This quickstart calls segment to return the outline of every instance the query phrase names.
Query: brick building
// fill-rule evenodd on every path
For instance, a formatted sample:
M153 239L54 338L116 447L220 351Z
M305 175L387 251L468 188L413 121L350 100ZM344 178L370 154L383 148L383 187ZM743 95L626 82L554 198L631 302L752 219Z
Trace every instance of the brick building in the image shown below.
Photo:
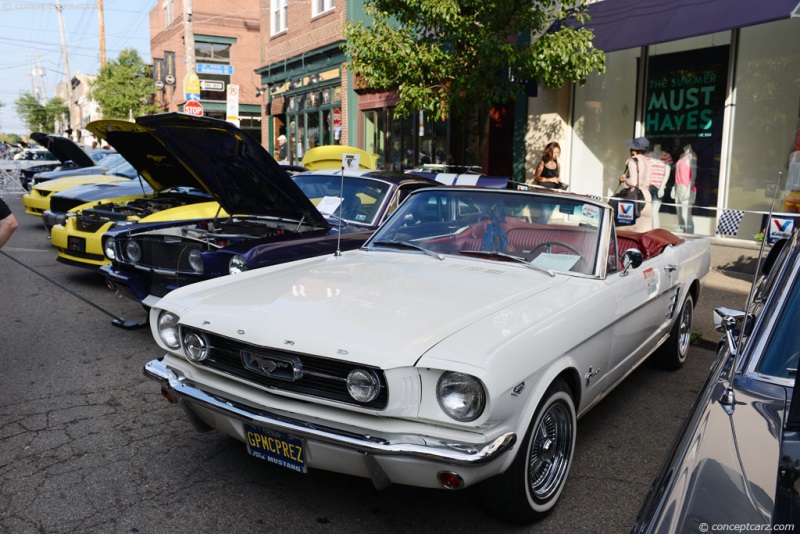
M200 84L199 101L203 107L204 116L226 119L228 85L239 85L239 126L261 140L261 99L255 95L259 80L254 71L261 63L259 48L259 0L159 0L150 12L150 38L154 75L160 87L156 94L156 100L165 111L183 111L188 98L184 82L188 75L196 74ZM193 30L195 73L187 72L186 32L189 27ZM183 19L186 7L192 7L188 25Z
M256 71L263 87L264 114L262 124L264 146L274 152L278 135L286 135L289 142L290 162L298 163L307 149L320 145L343 144L357 145L356 131L348 131L348 124L356 124L357 94L347 90L350 85L345 64L346 59L340 48L344 40L342 32L350 5L360 3L331 0L313 0L309 2L289 2L285 0L261 0L261 62Z

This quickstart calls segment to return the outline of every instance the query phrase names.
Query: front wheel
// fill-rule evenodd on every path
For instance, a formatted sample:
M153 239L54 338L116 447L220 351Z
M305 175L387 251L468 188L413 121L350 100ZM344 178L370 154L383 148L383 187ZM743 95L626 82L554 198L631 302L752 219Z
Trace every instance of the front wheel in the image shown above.
M542 517L554 507L564 487L572 461L576 436L576 411L570 388L561 380L557 380L548 389L536 411L515 459L506 472L485 482L483 486L484 502L491 511L508 520L518 523L529 523Z
M672 370L677 370L683 366L687 358L692 334L694 304L692 296L690 292L686 297L667 340L658 350L655 355L655 361L661 368Z

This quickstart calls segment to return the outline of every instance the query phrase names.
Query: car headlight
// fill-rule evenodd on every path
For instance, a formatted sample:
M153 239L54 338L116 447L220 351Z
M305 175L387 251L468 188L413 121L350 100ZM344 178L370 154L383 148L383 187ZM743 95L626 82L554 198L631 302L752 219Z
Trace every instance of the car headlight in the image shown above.
M166 346L172 349L176 349L180 348L179 324L179 317L173 313L165 311L161 311L158 317L157 325L157 329L159 336Z
M380 384L377 376L372 371L361 369L355 369L348 374L346 385L348 392L352 398L358 402L365 403L373 401L378 395L380 391Z
M237 274L246 271L248 268L246 260L240 255L234 255L231 259L229 263L229 274Z
M202 256L201 251L197 249L192 249L188 255L188 260L189 264L193 271L199 274L202 274L204 270Z
M113 243L113 239L105 239L104 248L103 246L104 253L107 258L111 260L115 260L115 252Z
M443 411L450 417L461 422L468 422L476 419L483 413L486 398L484 389L480 381L476 378L466 374L454 372L446 372L439 379L436 393L438 402Z
M134 263L139 262L142 253L140 245L134 240L128 240L125 245L125 254L128 260Z
M184 336L183 341L185 353L190 361L197 363L206 359L210 353L210 346L205 336L195 332L190 332Z

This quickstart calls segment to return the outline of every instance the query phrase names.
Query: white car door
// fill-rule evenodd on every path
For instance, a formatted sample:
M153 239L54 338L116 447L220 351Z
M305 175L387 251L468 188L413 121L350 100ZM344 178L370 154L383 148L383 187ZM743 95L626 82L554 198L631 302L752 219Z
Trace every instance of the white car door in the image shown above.
M638 363L667 332L674 313L676 290L673 286L677 276L677 266L669 262L673 255L666 252L645 261L637 268L629 268L626 275L621 272L608 274L606 281L608 287L616 297L616 308L614 320L612 344L605 386L609 387L626 374L632 366Z

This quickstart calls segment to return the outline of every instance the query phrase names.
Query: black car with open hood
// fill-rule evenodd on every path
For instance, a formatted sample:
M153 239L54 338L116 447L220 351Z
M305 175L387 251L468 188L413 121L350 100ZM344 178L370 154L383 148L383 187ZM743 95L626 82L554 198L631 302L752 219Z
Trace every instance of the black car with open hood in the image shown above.
M21 169L20 181L25 189L30 189L29 185L32 179L36 174L49 171L86 168L95 166L95 161L79 146L69 138L57 135L38 132L33 132L30 137L37 143L45 148L57 158L58 162L50 162Z
M97 121L89 125L90 130L116 148L140 173L156 191L179 186L187 186L206 190L229 215L249 215L284 218L326 227L328 223L290 177L254 138L227 121L176 113L166 113L140 117L133 123L122 121Z

